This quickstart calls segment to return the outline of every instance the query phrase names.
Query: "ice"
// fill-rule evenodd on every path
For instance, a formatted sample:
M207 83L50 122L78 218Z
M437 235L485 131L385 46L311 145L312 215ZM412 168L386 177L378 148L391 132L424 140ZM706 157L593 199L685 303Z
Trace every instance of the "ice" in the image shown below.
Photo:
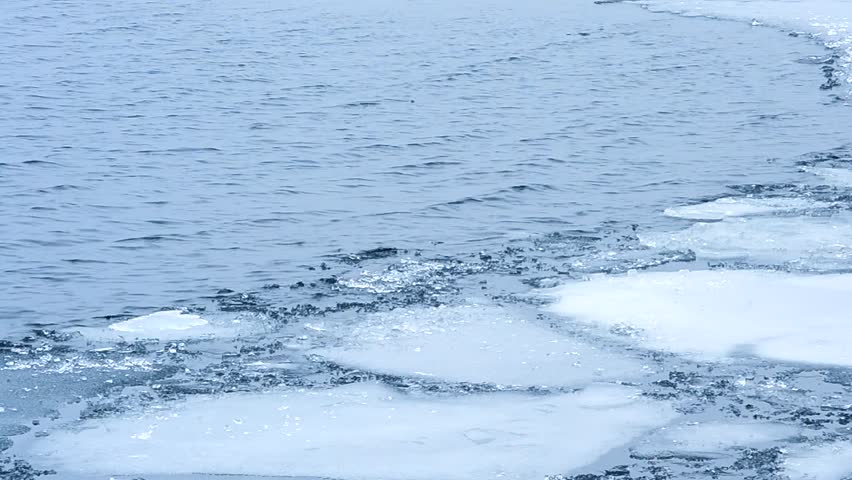
M839 187L852 187L852 170L844 168L830 167L811 167L804 170L818 176L825 182L831 185Z
M847 442L835 444L830 444L814 447L804 447L791 452L785 463L785 472L791 480L847 480L852 472L852 445Z
M709 223L697 223L682 231L671 233L647 233L639 236L641 242L649 247L677 250L690 249L699 257L714 259L747 259L757 263L792 264L802 269L827 270L848 268L852 255L852 222L849 213L822 217L773 217L729 218L722 221Z
M403 258L399 263L392 265L382 271L373 271L365 270L353 278L339 278L339 284L345 287L363 290L375 293L391 293L415 285L429 284L434 288L440 288L441 282L437 279L449 269L448 265L436 262L422 262Z
M162 332L173 331L184 331L199 327L207 326L209 322L197 315L193 314L189 314L176 310L171 311L163 311L143 316L137 317L121 322L115 323L109 326L110 329L118 332L140 334L158 334Z
M529 321L517 312L492 306L468 305L464 306L399 310L370 316L353 327L340 333L344 340L339 347L319 349L318 354L339 363L366 370L397 375L414 376L458 382L493 383L502 385L547 386L582 385L594 380L634 377L642 373L642 364L622 354L617 354Z
M665 216L695 220L720 220L730 217L739 217L778 213L786 213L828 208L832 205L824 202L818 202L802 198L763 198L741 197L727 197L694 205L669 208L664 211Z
M649 348L681 353L704 359L720 359L736 354L750 354L785 361L852 366L852 355L847 340L852 333L852 274L810 275L763 271L720 271L647 272L621 276L594 276L589 281L569 283L549 292L558 298L551 309L575 320L630 331L638 329L637 340Z
M157 338L161 340L172 340L214 336L222 334L225 329L214 326L207 320L198 315L184 312L180 310L171 310L152 313L111 324L105 329L87 328L81 329L81 333L90 338L97 339L133 338Z
M798 429L792 426L766 422L728 422L714 421L712 422L693 422L664 428L648 438L642 440L641 444L633 450L639 455L648 456L667 454L674 454L686 456L696 456L713 458L732 454L733 449L763 445L794 437L799 433Z
M670 421L676 415L669 404L643 399L634 389L608 385L592 387L578 394L536 395L506 392L455 397L411 397L376 384L356 384L332 389L200 397L143 413L88 421L76 428L56 431L33 442L29 455L33 460L67 474L140 475L203 473L215 474L308 476L347 479L459 479L480 478L526 479L573 470L591 463L610 450Z

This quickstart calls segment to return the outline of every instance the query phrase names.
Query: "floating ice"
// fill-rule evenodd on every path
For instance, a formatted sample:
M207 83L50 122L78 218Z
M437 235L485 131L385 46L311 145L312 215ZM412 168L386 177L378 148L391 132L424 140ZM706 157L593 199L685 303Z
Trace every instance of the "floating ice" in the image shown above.
M551 307L554 311L580 321L639 331L638 338L647 347L717 360L735 353L750 353L769 358L798 362L852 366L852 352L848 347L848 339L852 333L852 274L808 275L761 271L682 271L678 272L649 272L623 276L593 276L590 281L570 283L551 291L559 300Z
M773 217L731 218L711 223L697 223L684 230L673 233L652 233L639 235L641 243L651 247L677 250L690 249L700 257L714 259L747 259L752 261L779 264L792 264L804 269L827 270L848 267L852 257L852 219L847 213L824 217Z
M342 278L338 280L339 285L350 288L359 289L376 293L389 293L398 291L402 289L416 285L427 285L432 289L439 290L443 288L445 281L442 277L455 269L460 269L469 271L480 267L461 264L450 265L438 262L423 262L407 259L403 259L398 263L390 266L382 271L363 271L357 276L353 278Z
M831 185L841 187L852 187L852 170L844 168L828 167L811 167L804 170L822 178L826 182Z
M184 331L208 325L208 321L195 314L189 314L176 310L171 311L163 311L143 316L137 317L122 322L114 323L108 327L112 330L124 333L147 334L157 334L162 332L175 331Z
M678 455L694 457L714 458L732 454L732 449L759 446L793 437L798 434L798 429L792 426L765 422L694 422L664 428L647 438L642 440L639 446L634 449L634 453L641 456Z
M153 363L147 359L128 356L120 360L110 359L95 360L78 355L63 357L47 353L35 358L30 358L7 362L0 370L36 370L40 372L65 374L72 373L78 373L83 371L97 369L121 371L133 370L138 371L149 371L153 369Z
M847 480L852 472L852 446L847 442L835 444L830 444L817 447L805 447L793 451L785 461L785 472L790 480Z
M90 328L82 329L82 333L91 338L99 338L108 339L120 337L143 338L156 338L163 340L183 339L197 337L211 336L221 333L222 329L214 327L205 319L195 314L191 314L178 310L156 312L111 324L105 329L96 329Z
M763 198L741 197L725 197L713 201L692 205L669 208L664 211L665 216L695 220L719 220L730 217L740 217L766 214L798 212L826 208L832 205L824 202L818 202L802 198Z
M318 350L319 354L336 362L371 371L399 375L433 378L449 381L499 384L504 385L582 385L594 380L634 377L642 373L642 364L622 354L617 354L535 324L505 309L474 305L468 306L397 310L370 316L349 330L340 333L345 339L340 347Z
M349 479L458 479L483 478L526 479L572 470L593 462L607 451L671 420L676 415L668 404L644 400L633 389L609 386L578 394L540 395L497 393L450 398L410 397L374 384L359 384L327 390L230 395L218 397L193 397L168 409L156 409L143 414L88 421L80 429L57 431L33 442L30 458L66 474L79 473L109 475L188 474L281 475Z

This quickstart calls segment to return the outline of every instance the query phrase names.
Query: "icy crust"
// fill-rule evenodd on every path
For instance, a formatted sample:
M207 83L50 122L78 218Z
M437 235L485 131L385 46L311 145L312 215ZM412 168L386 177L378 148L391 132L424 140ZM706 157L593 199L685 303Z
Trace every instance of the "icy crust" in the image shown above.
M418 376L453 382L487 383L511 386L581 386L597 380L635 378L643 373L642 364L622 353L617 354L575 338L560 334L554 330L534 323L509 310L491 306L470 305L466 306L398 310L369 316L351 329L338 332L342 339L339 346L315 351L322 357L344 365L373 372L405 376Z
M722 221L709 223L697 223L684 230L672 233L650 233L638 235L644 245L654 248L691 250L699 257L711 259L746 259L756 262L784 265L788 264L797 265L804 269L827 270L847 268L852 260L852 218L847 213L829 216L728 218Z
M786 214L811 211L813 210L830 208L832 204L800 198L782 198L726 197L715 200L692 205L664 209L664 215L671 217L695 220L721 220L726 218L785 213Z
M852 470L852 445L848 442L839 442L815 447L803 447L793 450L784 463L785 473L791 480L847 480Z
M832 186L844 188L852 187L852 170L847 168L835 167L807 167L802 169L804 171L820 177L821 181Z
M713 421L709 422L693 422L666 427L644 439L634 450L634 456L647 457L676 456L683 458L715 458L719 456L734 456L737 449L770 445L795 436L799 433L799 429L793 426L766 422L736 422Z
M590 388L577 394L539 395L495 393L452 398L410 397L376 384L357 384L326 390L229 395L218 397L195 397L166 409L87 422L75 430L60 430L33 443L32 457L65 473L124 475L209 473L214 474L308 476L347 479L450 479L493 478L516 479L542 478L548 473L573 470L591 463L608 451L630 441L646 431L669 422L676 415L668 403L644 400L635 389L610 385Z
M734 355L754 355L783 361L852 366L852 352L848 347L848 339L852 333L852 274L806 275L777 272L741 271L704 271L650 272L619 276L594 276L589 281L569 283L550 292L558 299L551 308L558 313L576 320L632 332L638 341L650 348L686 354L703 359L720 359Z

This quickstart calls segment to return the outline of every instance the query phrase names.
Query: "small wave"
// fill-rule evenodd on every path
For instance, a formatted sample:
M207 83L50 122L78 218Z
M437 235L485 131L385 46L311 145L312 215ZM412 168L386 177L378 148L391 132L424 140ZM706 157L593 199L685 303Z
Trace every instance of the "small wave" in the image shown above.
M153 243L165 241L185 241L188 239L182 235L148 235L150 236L131 237L115 240L114 243L133 243L138 242L149 243Z
M362 251L357 253L345 255L340 259L346 263L355 264L363 261L381 259L397 256L403 252L402 250L392 247L378 247L376 248Z
M352 102L340 105L340 107L347 108L362 108L377 107L382 103L378 101L358 101L356 102Z
M38 190L41 193L47 193L59 191L80 190L88 190L91 188L76 185L68 184L62 184Z
M142 150L138 150L137 153L148 154L175 153L190 153L213 152L220 152L221 150L217 148L213 147L179 147L173 148L160 150L148 149Z
M57 166L61 166L61 164L55 162L43 160L25 160L27 161L20 162L24 165L42 165Z
M105 264L116 263L110 261L90 259L76 258L71 258L69 259L62 259L63 263L64 262L75 264Z

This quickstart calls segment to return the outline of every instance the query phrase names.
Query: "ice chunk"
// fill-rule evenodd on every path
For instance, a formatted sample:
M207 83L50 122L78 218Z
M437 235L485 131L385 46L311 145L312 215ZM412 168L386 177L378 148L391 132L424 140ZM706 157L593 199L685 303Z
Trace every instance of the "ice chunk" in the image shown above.
M763 198L741 197L725 197L713 201L692 205L669 208L664 211L665 216L695 220L719 220L730 217L739 217L778 213L785 213L806 211L831 207L830 203L814 201L802 198Z
M199 327L208 326L208 321L195 314L188 314L178 310L162 311L151 314L133 318L128 320L112 324L108 328L118 332L148 335L174 331L184 331Z
M466 306L397 310L370 316L350 329L339 333L345 340L338 348L326 348L315 352L333 361L369 371L409 376L418 376L458 382L491 383L506 385L546 385L550 386L581 385L600 379L619 379L641 375L643 365L621 353L616 353L533 323L512 311L496 307L470 305Z
M748 259L754 261L781 264L790 263L803 267L817 270L847 267L852 259L852 218L847 214L824 217L773 217L731 218L711 223L697 223L682 231L671 233L640 234L640 241L647 246L677 250L690 249L700 257L714 259Z
M852 274L810 275L762 271L682 271L678 272L648 272L622 276L593 276L590 281L569 283L550 292L558 299L551 309L579 321L638 330L637 338L648 347L706 358L719 359L737 352L749 352L769 358L791 361L852 366L852 355L847 341L852 333Z
M375 384L359 384L327 390L230 395L218 397L193 397L168 409L156 409L146 413L85 422L81 429L57 431L32 443L30 457L63 473L125 474L130 475L203 473L210 474L309 476L348 479L450 479L493 478L518 479L541 478L548 473L565 472L591 463L607 451L671 420L675 415L670 405L641 398L633 389L605 386L580 394L532 395L517 393L495 393L452 398L410 397Z
M785 463L785 472L790 480L846 480L852 472L852 444L844 442L835 444L830 444L817 447L805 447L791 452Z
M759 446L793 437L798 434L798 429L792 426L765 422L717 422L695 422L667 427L663 429L641 442L633 452L641 456L672 455L712 458L732 454L731 449Z
M178 310L168 310L132 318L127 320L111 324L106 329L88 328L81 329L81 333L90 338L100 339L131 338L157 338L161 340L174 340L218 335L224 332L223 328L215 327L207 320L198 315L188 313Z
M844 168L832 167L811 167L804 170L822 178L826 182L831 185L841 187L852 187L852 170Z
M401 259L398 264L393 264L381 271L364 270L357 276L353 278L342 278L338 280L339 285L350 288L363 290L375 293L389 293L399 291L414 284L428 284L437 289L443 288L446 281L446 275L456 269L463 269L468 270L482 268L461 264L450 264L438 262L424 262L408 259Z

